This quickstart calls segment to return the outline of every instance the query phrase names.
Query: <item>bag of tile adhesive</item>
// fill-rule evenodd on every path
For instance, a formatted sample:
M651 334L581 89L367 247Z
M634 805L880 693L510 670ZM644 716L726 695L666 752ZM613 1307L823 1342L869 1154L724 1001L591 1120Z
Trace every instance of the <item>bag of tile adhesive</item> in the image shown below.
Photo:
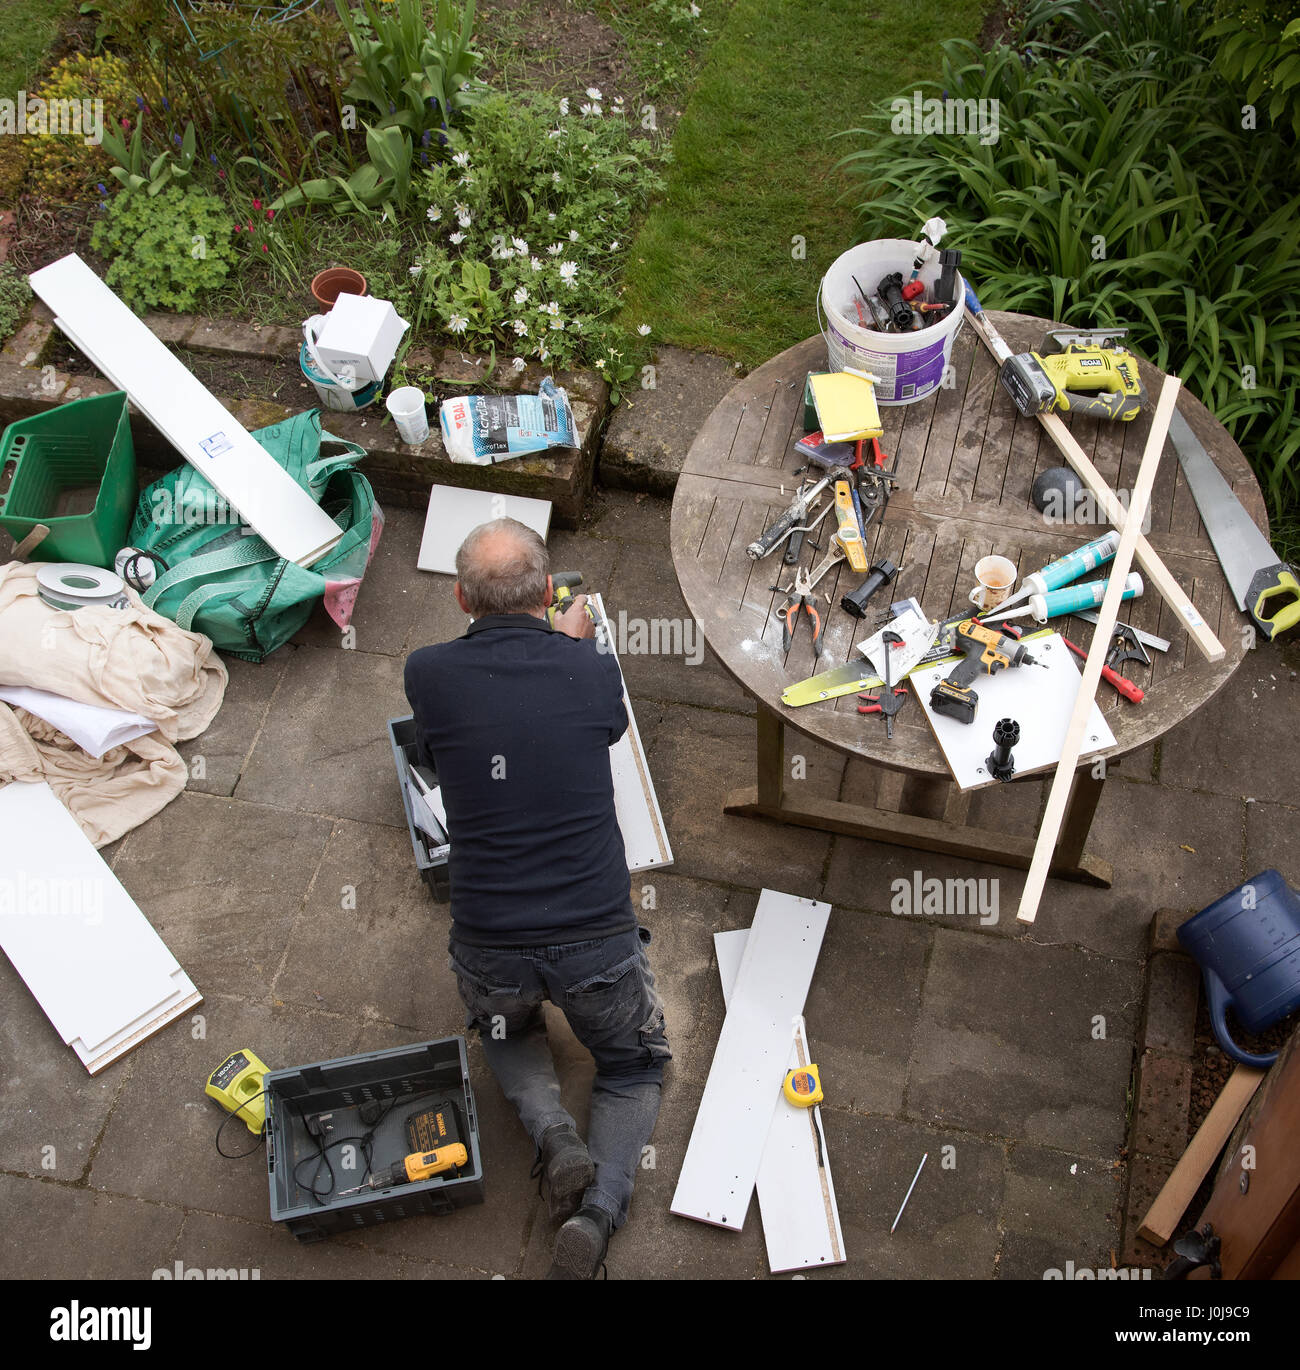
M461 396L448 399L440 406L440 423L445 447L452 462L485 465L556 447L576 447L575 424L567 393L548 377L542 381L537 395L519 394Z
M127 558L123 575L141 593L144 603L185 629L207 635L219 650L258 663L302 628L319 599L340 629L347 629L362 578L382 532L383 516L368 481L353 466L366 453L362 447L322 432L319 411L311 410L258 431L253 435L336 522L344 534L337 545L306 569L279 556L195 468L186 463L142 491L129 536L138 555ZM323 443L335 450L322 456Z

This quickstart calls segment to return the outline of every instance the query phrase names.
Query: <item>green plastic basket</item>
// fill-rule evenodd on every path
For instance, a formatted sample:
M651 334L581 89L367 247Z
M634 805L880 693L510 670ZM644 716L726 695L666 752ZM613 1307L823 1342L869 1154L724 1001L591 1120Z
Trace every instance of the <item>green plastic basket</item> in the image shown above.
M70 561L110 568L118 550L124 545L137 497L136 466L125 391L118 391L74 401L9 425L0 437L0 525L19 543L38 524L45 524L50 532L33 554L40 561Z

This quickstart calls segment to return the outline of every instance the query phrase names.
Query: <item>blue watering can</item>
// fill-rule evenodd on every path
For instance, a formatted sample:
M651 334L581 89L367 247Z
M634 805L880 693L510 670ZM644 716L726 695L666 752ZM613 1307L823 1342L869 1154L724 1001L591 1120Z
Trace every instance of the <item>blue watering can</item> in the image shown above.
M1247 1033L1259 1034L1300 1007L1300 896L1275 869L1268 869L1217 900L1177 929L1178 941L1202 969L1213 1031L1224 1052L1244 1065L1266 1068L1276 1060L1277 1052L1251 1056L1233 1042L1228 1032L1225 1015L1229 1005Z

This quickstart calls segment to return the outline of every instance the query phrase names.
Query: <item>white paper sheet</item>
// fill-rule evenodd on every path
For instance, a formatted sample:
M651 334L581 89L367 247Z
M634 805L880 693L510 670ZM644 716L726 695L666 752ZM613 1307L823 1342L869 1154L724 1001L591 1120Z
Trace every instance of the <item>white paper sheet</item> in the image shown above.
M92 705L73 700L49 691L16 685L0 685L0 700L24 709L58 729L90 755L98 759L113 748L156 730L157 724L135 712Z

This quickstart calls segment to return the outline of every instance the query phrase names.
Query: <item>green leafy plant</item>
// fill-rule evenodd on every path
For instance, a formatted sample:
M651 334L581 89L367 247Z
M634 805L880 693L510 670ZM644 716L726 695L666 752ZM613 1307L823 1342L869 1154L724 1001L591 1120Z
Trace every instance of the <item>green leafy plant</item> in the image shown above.
M1262 106L1272 126L1288 130L1293 139L1300 140L1300 4L1295 0L1219 0L1217 20L1206 31L1205 37L1219 45L1214 61L1227 80L1243 89L1246 103Z
M183 185L190 179L196 152L196 136L193 121L187 123L184 135L176 134L176 148L163 148L145 167L143 139L143 119L137 119L129 144L121 130L106 126L103 135L103 148L119 165L110 168L110 173L127 192L145 191L151 197L155 197L170 184Z
M467 0L463 13L449 0L436 0L431 23L422 0L363 0L355 8L344 0L334 2L355 54L357 71L343 93L346 99L367 104L378 114L377 128L401 127L416 141L450 126L460 112L474 105L488 89L475 75L482 58L471 44L476 0Z
M102 133L137 111L137 95L125 63L111 54L93 57L80 52L60 61L37 93L48 109L61 101L76 102L84 110L84 102L102 100ZM80 132L44 131L30 139L30 181L35 192L54 200L69 201L81 198L104 164L100 147L86 142L90 129Z
M335 213L364 212L380 206L391 220L396 222L398 210L404 208L410 198L413 150L409 134L400 127L373 128L366 126L366 145L369 159L348 176L338 174L305 180L285 191L273 202L271 208L277 212L301 205L327 204Z
M12 262L0 262L0 342L5 341L13 332L25 314L32 298L32 292L24 276L17 271Z
M126 63L131 80L156 115L162 112L195 119L201 134L242 142L257 163L278 170L283 177L299 176L303 162L315 148L314 135L326 131L346 157L347 141L338 137L342 129L337 51L343 34L334 11L326 5L219 3L197 0L86 0L81 10L98 13L97 43L108 45Z
M950 225L946 244L963 249L963 270L986 304L1082 325L1127 324L1132 345L1164 369L1175 371L1229 429L1255 466L1275 518L1284 525L1300 502L1300 434L1294 378L1300 365L1300 189L1287 147L1241 127L1237 94L1226 90L1208 52L1194 46L1188 60L1170 74L1149 58L1168 8L1156 0L1146 8L1153 39L1124 47L1088 40L1074 52L1030 62L1003 45L986 54L967 43L945 44L942 82L932 86L934 96L999 101L999 137L986 143L960 134L893 132L889 102L883 103L870 128L847 133L864 144L843 161L870 192L859 206L864 237L910 237L929 214L941 212ZM1136 25L1140 9L1124 0L1123 10Z
M419 317L467 347L503 357L518 371L533 357L557 369L583 362L605 368L612 385L629 380L640 337L625 337L612 325L620 307L618 278L635 215L659 186L657 145L634 137L629 117L613 111L601 116L559 112L553 100L492 94L473 107L464 126L450 132L451 160L434 164L417 177L418 204L425 205L426 244L416 249Z
M178 312L193 309L201 293L223 283L235 258L231 241L235 223L218 197L200 189L170 186L153 198L124 192L118 194L92 232L92 247L112 260L105 279L135 311L161 306Z

